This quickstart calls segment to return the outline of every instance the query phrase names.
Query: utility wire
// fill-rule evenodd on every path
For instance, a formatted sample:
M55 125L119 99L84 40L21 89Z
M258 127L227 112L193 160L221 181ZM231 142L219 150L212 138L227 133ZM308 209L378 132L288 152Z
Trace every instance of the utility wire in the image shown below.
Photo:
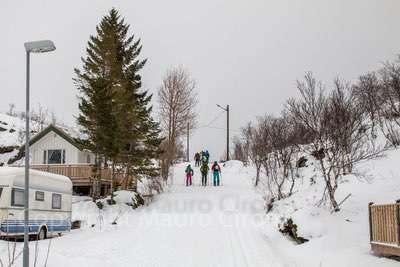
M222 130L226 131L228 129L220 127L206 126L208 127L204 127L204 128L208 128L213 129ZM241 131L237 129L231 129L230 127L230 131L235 132L241 133Z
M221 111L219 114L208 123L204 125L193 128L195 129L193 130L205 128L213 129L222 130L226 131L228 129L221 127L216 127L211 125L218 120L221 116L221 115L225 113L227 111ZM240 130L230 129L230 131L240 133L242 132Z
M213 119L208 123L202 126L197 127L197 129L204 128L206 128L213 124L216 120L218 120L223 113L225 113L225 111L220 112L214 119Z

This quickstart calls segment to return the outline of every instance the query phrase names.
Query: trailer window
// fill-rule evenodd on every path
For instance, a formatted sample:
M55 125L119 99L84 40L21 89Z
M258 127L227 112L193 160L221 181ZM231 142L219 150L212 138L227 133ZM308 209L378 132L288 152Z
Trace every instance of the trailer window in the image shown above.
M35 200L40 201L44 201L44 192L40 191L36 191L35 194Z
M20 206L18 207L24 206L24 191L23 189L13 188L12 190L11 205L14 206Z
M61 200L62 198L60 194L52 194L52 208L55 209L61 209Z

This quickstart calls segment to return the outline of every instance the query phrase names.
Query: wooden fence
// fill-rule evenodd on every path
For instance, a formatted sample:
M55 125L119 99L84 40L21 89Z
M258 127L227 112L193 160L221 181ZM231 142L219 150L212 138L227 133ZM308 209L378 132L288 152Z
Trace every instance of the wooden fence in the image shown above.
M369 214L370 236L371 249L375 252L381 254L396 255L400 256L400 202L398 201L397 203L391 204L375 205L372 203L369 204Z
M74 185L88 185L92 183L92 179L95 175L93 165L87 164L43 164L41 165L31 165L30 167L33 169L66 176L70 178ZM132 177L127 177L122 173L115 173L115 181L116 185L121 185L127 187L128 183L132 181ZM100 180L106 183L111 183L112 171L110 168L102 168L100 176L101 178Z
M34 169L47 172L66 176L71 178L72 179L79 179L90 178L92 175L92 166L88 164L73 164L57 165L49 164L47 165L31 165L31 168Z

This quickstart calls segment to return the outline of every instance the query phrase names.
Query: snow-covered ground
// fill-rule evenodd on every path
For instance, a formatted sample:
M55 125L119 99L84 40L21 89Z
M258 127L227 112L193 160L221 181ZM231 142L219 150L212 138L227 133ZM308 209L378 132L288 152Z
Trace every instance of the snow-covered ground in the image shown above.
M337 194L337 200L342 202L350 193L351 195L341 206L341 212L331 214L327 206L318 207L324 188L323 179L319 177L315 162L310 157L306 167L300 171L301 177L296 187L295 194L291 197L275 203L271 212L267 214L267 219L265 227L265 233L278 254L285 259L286 266L392 266L400 266L399 262L385 258L377 257L370 252L369 239L368 203L393 203L400 198L400 167L397 162L400 157L400 150L388 152L384 158L362 163L357 169L361 174L357 177L352 175L346 176L340 184ZM292 218L298 226L298 233L311 241L300 245L292 244L276 230L276 225L282 222L282 218ZM316 180L316 184L310 185L311 176Z
M133 210L128 206L120 203L113 207L105 206L103 210L98 210L93 202L75 199L73 213L87 215L87 221L83 229L75 230L59 238L51 238L51 248L47 266L280 266L280 261L270 248L262 229L264 215L262 197L255 193L247 176L241 174L241 163L233 162L229 168L223 168L223 187L199 187L200 177L197 167L194 179L195 184L192 188L183 186L184 165L180 165L175 168L174 184L170 186L167 192L160 195L148 206ZM46 251L50 240L38 241L40 249L38 259L39 267L45 260ZM3 240L0 244L1 257L6 259L7 243ZM117 225L110 224L118 216ZM31 242L31 249L33 254L35 242ZM22 248L22 243L18 243L17 250ZM235 204L239 205L239 210L235 209Z
M251 185L255 170L236 161L229 162L222 169L222 187L201 187L199 170L195 167L194 186L188 187L184 186L184 164L176 165L172 182L165 193L157 196L152 203L134 210L126 204L131 198L130 192L120 192L116 199L118 204L111 206L105 205L101 211L89 198L74 198L72 218L84 221L82 228L59 237L38 242L38 266L43 266L49 243L50 251L47 266L230 266L306 266L381 266L386 267L399 266L399 262L385 258L376 257L370 253L368 235L367 202L394 202L399 196L400 180L399 151L390 151L386 158L364 163L360 169L369 172L363 179L348 176L339 187L338 200L342 200L349 192L353 195L344 202L339 213L331 214L326 206L317 207L316 203L320 200L323 186L317 177L317 183L311 186L309 179L317 173L312 160L307 161L308 167L303 169L294 195L282 201L276 202L272 211L266 215L262 194ZM311 240L299 246L277 231L281 218L292 217L299 228L299 234ZM0 241L0 256L3 261L7 258L7 242ZM35 242L31 242L31 256L35 250ZM22 249L22 243L17 243L17 253ZM22 258L18 258L16 266L20 266ZM110 224L116 220L117 224Z
M25 128L25 124L23 119L22 121L19 117L15 117L7 115L3 113L0 113L0 127L4 129L0 132L0 146L17 146L21 144L22 140L19 139L19 132L20 130Z

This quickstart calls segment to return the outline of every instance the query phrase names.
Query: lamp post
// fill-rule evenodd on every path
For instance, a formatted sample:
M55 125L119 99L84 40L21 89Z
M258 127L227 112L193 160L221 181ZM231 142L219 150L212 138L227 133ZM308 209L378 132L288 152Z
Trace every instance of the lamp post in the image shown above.
M24 237L23 260L23 267L29 267L29 202L29 145L30 131L29 127L30 113L29 115L30 107L30 93L29 89L30 81L30 53L42 53L54 51L56 48L53 42L49 40L38 41L28 42L24 43L25 48L26 52L26 107L25 114L26 126L25 133L26 137L25 144L25 174L24 197Z
M227 153L226 157L226 161L229 161L229 118L230 106L228 105L227 104L226 108L222 107L221 105L217 104L218 107L227 112L227 129L226 146L226 153Z

